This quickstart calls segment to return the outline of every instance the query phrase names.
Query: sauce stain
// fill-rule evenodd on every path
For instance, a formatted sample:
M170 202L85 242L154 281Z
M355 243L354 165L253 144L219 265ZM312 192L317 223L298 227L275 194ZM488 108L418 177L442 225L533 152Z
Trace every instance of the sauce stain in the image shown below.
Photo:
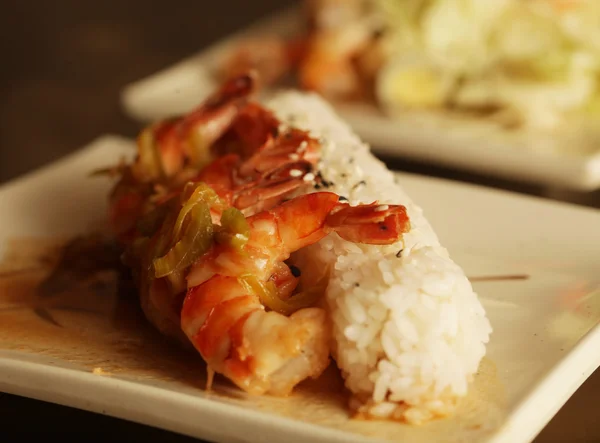
M199 355L162 336L149 325L141 310L135 291L115 259L116 250L98 236L92 242L91 238L69 239L30 238L13 240L8 246L0 270L0 351L11 351L20 356L42 362L48 361L89 372L91 376L107 376L165 388L234 405L373 437L420 442L434 441L441 433L451 441L470 441L484 438L499 427L505 415L503 390L497 378L495 366L485 358L470 388L469 395L461 401L455 415L416 427L396 422L352 420L348 406L349 397L339 372L333 362L319 379L305 381L287 398L249 396L217 374L211 391L206 391L206 366ZM87 257L84 261L77 258L82 254Z

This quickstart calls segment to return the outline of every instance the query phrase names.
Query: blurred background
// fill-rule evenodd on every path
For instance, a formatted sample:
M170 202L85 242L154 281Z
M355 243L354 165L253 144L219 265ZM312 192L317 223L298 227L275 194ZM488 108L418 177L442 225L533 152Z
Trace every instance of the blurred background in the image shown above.
M269 13L296 2L285 0L223 0L215 2L186 0L158 2L105 0L96 2L75 0L32 1L3 0L0 16L0 52L2 59L0 71L0 184L57 159L81 147L105 132L134 137L141 126L124 115L119 105L119 92L123 85L147 76L192 54ZM93 432L99 439L126 437L128 441L193 441L187 438L110 418L0 393L0 413L3 433L22 435L41 432L67 435L74 432ZM585 383L535 441L600 441L595 405L600 389L600 376L596 374ZM544 189L530 185L523 185L399 159L384 158L390 167L398 169L476 183L600 207L600 193L581 194Z

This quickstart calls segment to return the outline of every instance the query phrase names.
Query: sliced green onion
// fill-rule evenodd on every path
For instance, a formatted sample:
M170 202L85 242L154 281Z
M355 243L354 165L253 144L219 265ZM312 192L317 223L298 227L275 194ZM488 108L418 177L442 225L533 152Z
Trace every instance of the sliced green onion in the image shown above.
M250 228L242 212L235 208L231 207L224 210L221 216L221 225L215 233L215 240L219 243L229 245L241 252L248 241L250 234Z
M220 204L220 199L212 188L202 182L198 183L188 183L181 194L184 205L180 212L176 221L173 233L173 238L178 240L185 219L188 214L195 206L201 202L211 207L216 206Z
M187 210L189 214L189 221L183 230L180 240L162 257L154 259L153 264L156 278L164 277L173 272L182 270L191 265L196 259L210 248L213 240L213 228L209 205L204 202L197 202L192 208ZM177 224L178 220L175 227L177 230Z
M261 303L268 309L279 313L288 316L301 309L314 306L325 290L327 277L320 280L317 284L306 291L293 295L287 300L282 300L278 295L276 285L272 282L263 282L254 276L249 274L241 277L239 280L246 290L258 296Z

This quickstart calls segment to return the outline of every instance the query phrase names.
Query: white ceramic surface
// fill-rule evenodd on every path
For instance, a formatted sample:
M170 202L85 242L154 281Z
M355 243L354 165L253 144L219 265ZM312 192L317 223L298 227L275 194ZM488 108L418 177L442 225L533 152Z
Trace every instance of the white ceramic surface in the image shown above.
M520 131L506 131L482 120L459 118L437 113L407 113L396 119L386 117L373 106L337 104L336 108L340 116L348 121L362 138L373 146L376 152L415 159L493 176L552 187L587 191L600 188L600 141L583 142L576 138L552 134L537 134ZM164 70L126 86L121 93L122 106L130 116L144 122L183 112L190 109L216 87L215 68L230 48L248 36L262 34L294 35L302 26L297 11L293 8L256 23L245 29Z
M600 297L597 267L600 257L600 212L584 208L464 184L399 173L400 183L421 207L452 255L471 278L517 274L530 276L523 280L474 282L494 328L486 359L486 380L480 379L471 389L471 399L457 416L417 428L393 423L362 422L348 419L342 403L328 402L323 393L306 391L297 398L278 400L257 400L242 396L224 397L208 394L200 387L177 377L178 365L164 366L162 377L139 374L139 367L153 368L140 355L150 347L152 359L160 356L147 338L135 338L136 328L113 336L112 321L103 326L86 317L86 326L104 331L68 347L69 354L54 353L51 344L34 351L34 344L25 350L26 331L0 329L0 391L22 395L106 414L202 438L226 442L309 441L336 442L365 441L366 437L404 441L475 441L516 443L531 441L585 379L600 365ZM88 177L89 170L114 164L120 156L134 153L130 140L106 135L73 155L0 187L0 245L6 253L8 242L16 237L54 237L86 232L104 219L109 180ZM137 373L94 374L89 367L115 365L114 356L136 362ZM49 325L43 326L45 339L69 331ZM0 311L0 325L8 325L10 312ZM0 307L5 307L11 295L0 291ZM203 370L191 364L193 377L204 378ZM118 354L109 354L112 345L118 345ZM76 323L65 314L60 321ZM136 351L137 340L146 344ZM122 352L131 337L127 354Z

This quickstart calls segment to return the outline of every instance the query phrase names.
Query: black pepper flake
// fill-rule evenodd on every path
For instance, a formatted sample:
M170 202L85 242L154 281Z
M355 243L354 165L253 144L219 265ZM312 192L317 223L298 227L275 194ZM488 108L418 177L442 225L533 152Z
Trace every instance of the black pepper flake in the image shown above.
M359 287L361 285L357 282L355 283L354 284L355 287Z
M301 276L301 271L298 267L294 265L290 265L289 267L292 274L296 278Z
M352 189L353 190L357 189L358 187L366 185L366 181L364 180L362 180L360 181L353 186Z
M271 135L275 138L277 138L279 135L279 128L277 127L272 127L271 130Z
M340 174L341 178L346 178L347 176L347 174L346 173L342 173Z
M388 227L384 224L380 224L379 229L383 231L387 231L388 229Z
M350 157L348 161L349 164L352 164L354 161L354 157Z
M396 253L396 257L398 258L401 258L402 257L403 249L401 249Z
M328 188L334 185L334 183L329 181L325 180L320 172L319 171L316 175L317 181L320 182L321 186L325 188Z
M314 189L321 189L322 186L318 183L317 183L314 185Z
M345 202L349 201L348 198L347 198L343 196L339 196L338 201L342 202L343 201L347 201Z

